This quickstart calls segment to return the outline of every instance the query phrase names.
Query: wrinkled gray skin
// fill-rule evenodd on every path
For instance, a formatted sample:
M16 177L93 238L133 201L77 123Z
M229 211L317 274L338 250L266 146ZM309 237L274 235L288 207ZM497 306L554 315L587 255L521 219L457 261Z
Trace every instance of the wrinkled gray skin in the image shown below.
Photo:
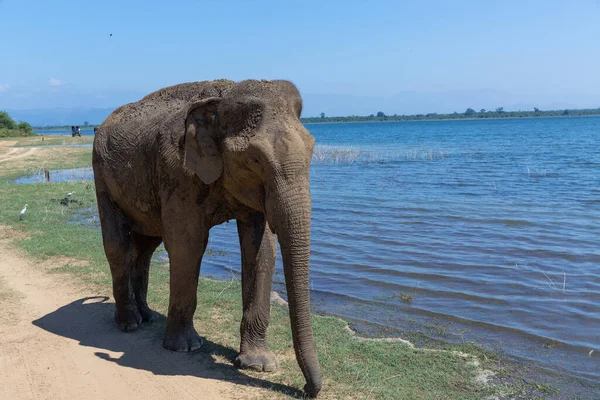
M298 362L307 382L304 390L313 398L321 390L321 379L310 318L309 271L311 200L309 189L309 169L315 140L299 121L302 103L298 90L288 81L244 81L239 83L220 81L188 83L165 88L115 110L99 128L94 139L93 165L104 247L111 271L116 305L115 319L120 329L130 331L137 329L141 322L154 320L146 301L149 261L156 248L163 240L170 259L170 296L164 347L176 351L194 351L203 344L193 325L200 263L207 244L210 227L236 218L242 257L243 311L240 352L235 362L238 367L270 372L277 368L276 356L267 348L266 335L270 311L270 294L276 249L275 234L280 243L287 289L294 346Z

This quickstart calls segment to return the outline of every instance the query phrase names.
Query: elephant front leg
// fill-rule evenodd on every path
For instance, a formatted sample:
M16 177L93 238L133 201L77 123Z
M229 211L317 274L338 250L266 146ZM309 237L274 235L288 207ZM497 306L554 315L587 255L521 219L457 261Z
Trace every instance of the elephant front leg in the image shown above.
M268 372L275 371L277 367L277 362L274 354L268 349L266 341L266 333L270 317L270 295L275 262L276 248L275 235L265 228L265 219L262 213L256 212L251 215L247 222L237 221L238 233L240 242L242 263L242 280L243 314L240 330L241 334L240 352L235 361L236 367Z
M169 255L170 265L170 291L169 306L163 345L166 349L181 352L189 352L198 350L203 342L193 326L193 318L197 303L197 289L199 277L201 259L207 244L208 233L200 235L192 235L182 232L165 237L165 247Z

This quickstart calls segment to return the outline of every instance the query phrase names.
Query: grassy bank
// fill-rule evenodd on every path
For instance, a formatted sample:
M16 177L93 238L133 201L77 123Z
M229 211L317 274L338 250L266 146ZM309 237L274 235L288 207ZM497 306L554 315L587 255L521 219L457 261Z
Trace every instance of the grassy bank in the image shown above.
M324 388L321 397L331 399L355 398L382 399L483 399L495 394L513 392L515 387L486 385L482 372L486 370L502 373L498 358L469 344L446 346L446 350L420 349L401 341L365 340L356 338L343 321L334 317L314 316L313 321L324 381ZM44 154L45 159L22 159L0 162L0 196L3 205L0 209L0 223L21 232L23 238L14 240L14 244L22 249L32 258L40 260L51 259L60 266L52 271L89 288L90 295L103 294L110 295L110 275L102 247L100 233L85 226L72 223L73 214L84 209L96 206L93 182L88 181L18 185L10 182L9 178L43 166L49 168L87 166L91 165L91 148L65 148L53 152L43 153L46 149L38 149L32 156ZM228 369L239 345L239 324L242 309L240 283L235 280L227 282L201 279L198 290L198 306L195 317L195 326L206 339L202 350ZM296 363L292 343L287 308L273 304L271 325L269 329L269 344L281 364L279 372L271 374L245 373L273 384L266 397L282 398L298 395L304 384L304 379ZM168 264L153 259L148 303L159 313L166 315L168 300L169 277ZM154 346L161 346L164 321L164 316L151 329L155 330L157 338ZM60 203L66 193L76 192L68 206ZM19 221L19 211L26 202L29 206L25 219ZM69 155L64 150L74 151Z
M0 181L4 182L8 179L28 174L37 173L43 175L45 168L51 169L60 168L73 168L84 165L91 165L91 148L79 147L25 147L21 148L7 147L6 144L12 142L0 141Z
M71 137L70 135L37 135L33 137L13 137L2 139L5 141L13 141L15 146L41 146L74 145L80 145L93 144L94 136Z
M38 130L53 131L60 131L69 130L70 132L71 126L72 125L66 125L62 126L35 126L32 128ZM100 125L96 125L92 124L90 125L78 125L82 130L85 129L92 129Z
M17 129L4 129L0 128L0 138L19 137L31 137L37 135L32 131Z

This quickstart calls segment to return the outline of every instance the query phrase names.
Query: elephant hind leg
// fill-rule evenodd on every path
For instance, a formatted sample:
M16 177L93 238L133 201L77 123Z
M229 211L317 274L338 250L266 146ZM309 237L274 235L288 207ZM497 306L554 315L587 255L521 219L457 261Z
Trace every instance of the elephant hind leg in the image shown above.
M130 238L131 226L130 220L110 198L108 194L102 191L97 191L97 197L104 249L110 268L113 284L113 294L115 301L115 320L119 328L124 331L132 331L138 328L142 319L137 306L131 284L132 263Z
M125 332L137 330L143 319L136 298L137 291L143 304L146 304L147 278L148 274L147 267L152 253L158 244L149 252L150 246L144 238L132 235L131 226L131 221L111 199L108 194L102 191L98 191L97 196L104 249L110 268L113 284L113 294L115 301L115 320L119 328ZM147 264L141 255L147 256Z
M135 232L131 232L132 260L131 284L136 303L143 322L154 322L155 316L151 309L148 307L147 298L149 271L149 267L152 255L162 241L162 238L156 237L145 236Z
M201 260L208 242L208 231L201 213L188 213L195 208L193 195L186 200L174 197L163 205L163 235L165 247L169 256L170 270L170 288L169 305L164 337L163 346L167 349L180 352L192 352L198 350L202 345L203 341L194 328L193 317L196 309L198 284ZM185 203L189 200L193 203Z

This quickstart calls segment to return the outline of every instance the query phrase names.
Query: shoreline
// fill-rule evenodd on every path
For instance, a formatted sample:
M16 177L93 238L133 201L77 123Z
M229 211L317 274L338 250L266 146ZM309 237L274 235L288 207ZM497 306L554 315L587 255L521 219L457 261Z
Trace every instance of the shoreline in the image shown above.
M477 118L446 118L434 119L430 118L426 119L408 119L386 120L349 121L339 121L307 122L301 122L306 125L317 124L341 124L346 123L350 124L361 123L389 123L412 122L437 122L472 121L504 120L540 119L569 118L587 118L600 117L600 112L599 114L587 115L567 115L545 116L532 116L516 117L512 116L508 117L499 117Z
M325 315L339 318L345 321L361 336L368 338L402 338L411 340L420 347L438 347L444 344L454 344L472 342L491 351L501 351L505 356L522 364L531 365L535 363L542 373L553 375L562 375L569 379L593 382L599 378L589 372L563 365L559 361L565 357L576 359L583 353L586 357L591 347L582 347L522 330L488 324L443 314L432 314L416 305L411 304L397 309L399 302L389 297L385 302L368 305L353 298L351 293L324 292L314 288L311 293L313 312L319 315ZM241 272L235 258L220 259L215 257L234 254L231 247L208 247L202 269L201 276L223 282L233 280L240 281ZM69 222L88 226L99 232L98 217L96 210L87 210ZM271 295L280 302L285 302L285 287L280 276L275 278ZM167 260L166 251L161 247L154 256L163 261ZM503 343L513 343L508 349ZM224 236L219 236L219 243L223 240ZM401 317L392 319L395 314ZM85 221L94 221L93 225ZM496 338L489 338L492 333Z
M73 259L82 259L91 264L83 271L75 265L62 266L59 272L76 281L85 282L106 292L110 292L109 276L107 272L106 261L99 245L99 235L88 228L69 226L74 229L63 226L66 218L70 217L70 213L96 204L93 198L93 190L87 187L90 182L72 182L30 185L19 185L20 191L14 184L6 183L4 178L0 186L0 191L9 204L19 205L24 199L41 197L36 205L35 201L27 200L34 204L32 210L39 209L43 206L48 208L46 212L51 212L47 216L49 220L45 225L35 221L30 222L29 218L24 222L14 221L6 211L0 211L0 224L12 226L24 234L31 236L30 239L17 242L16 246L22 249L32 257L36 258L51 257L52 253L58 251L61 256ZM358 346L376 347L370 350L377 352L382 350L387 352L399 350L413 352L407 343L395 343L374 338L359 339L356 344L353 339L343 335L349 325L345 320L337 317L325 316L315 316L324 331L331 335L336 335L336 341L342 341L351 348ZM199 297L205 294L213 297L212 302L219 302L223 297L232 302L232 307L218 318L235 321L233 332L237 330L241 308L236 304L240 297L239 284L234 281L228 282L202 278L203 290L199 292ZM168 295L168 288L164 287L168 272L165 264L153 262L151 277L150 291L159 291L152 300L159 312L165 312L164 295ZM66 190L70 191L75 187L79 196L81 192L81 204L73 206L69 211L69 215L65 218L63 206L52 203L47 203L49 198L57 198ZM489 358L499 359L499 357L470 344L462 348L449 343L440 345L450 351L471 350L466 352L478 356L483 366L494 369L495 362L488 365L485 360ZM285 336L289 324L286 311L277 306L273 310L273 329ZM270 342L272 346L277 348L276 354L289 354L291 343L281 338L274 341L272 335ZM44 231L56 231L67 243L57 250L50 245L57 243L43 243L53 239L44 235ZM302 388L298 376L290 372L296 360L292 358L292 362L287 364L283 368L284 380L299 381L297 388ZM221 337L222 343L235 349L237 345L235 335L229 328L228 333ZM520 386L519 391L525 390L531 393L540 393L547 395L537 389L534 380L530 385ZM324 353L333 358L336 354L345 354L339 350L334 350L341 344L335 343ZM58 158L47 165L51 168L65 168L65 162ZM90 166L88 159L83 157L71 166ZM91 148L77 148L77 153L91 153ZM335 396L342 395L343 389L339 388L329 394ZM344 377L338 376L336 380L329 374L323 374L333 380L332 385ZM197 318L196 325L207 321L205 314L204 318ZM264 379L269 380L273 379L270 375L256 374ZM388 385L394 384L383 377L379 381ZM365 360L361 360L356 366L364 369L364 364ZM552 390L545 384L540 383L541 387L551 392ZM379 393L377 389L373 397L384 396L385 393ZM323 333L314 332L318 339L323 338ZM218 337L218 333L212 332L210 338ZM352 383L341 381L343 387ZM502 364L502 368L509 368L503 362L497 361ZM330 365L326 364L324 370L329 371ZM464 393L465 398L472 398L468 393ZM449 359L445 361L451 363L458 361ZM514 376L514 380L519 380L520 376ZM483 392L478 392L475 396L480 396ZM410 374L416 371L404 371ZM506 381L501 381L501 385L505 385ZM404 350L403 345L410 348ZM379 350L377 346L385 346ZM399 363L395 368L402 367ZM417 358L426 356L420 354ZM17 172L9 174L14 176ZM213 303L212 309L216 308ZM165 279L161 284L161 279Z

